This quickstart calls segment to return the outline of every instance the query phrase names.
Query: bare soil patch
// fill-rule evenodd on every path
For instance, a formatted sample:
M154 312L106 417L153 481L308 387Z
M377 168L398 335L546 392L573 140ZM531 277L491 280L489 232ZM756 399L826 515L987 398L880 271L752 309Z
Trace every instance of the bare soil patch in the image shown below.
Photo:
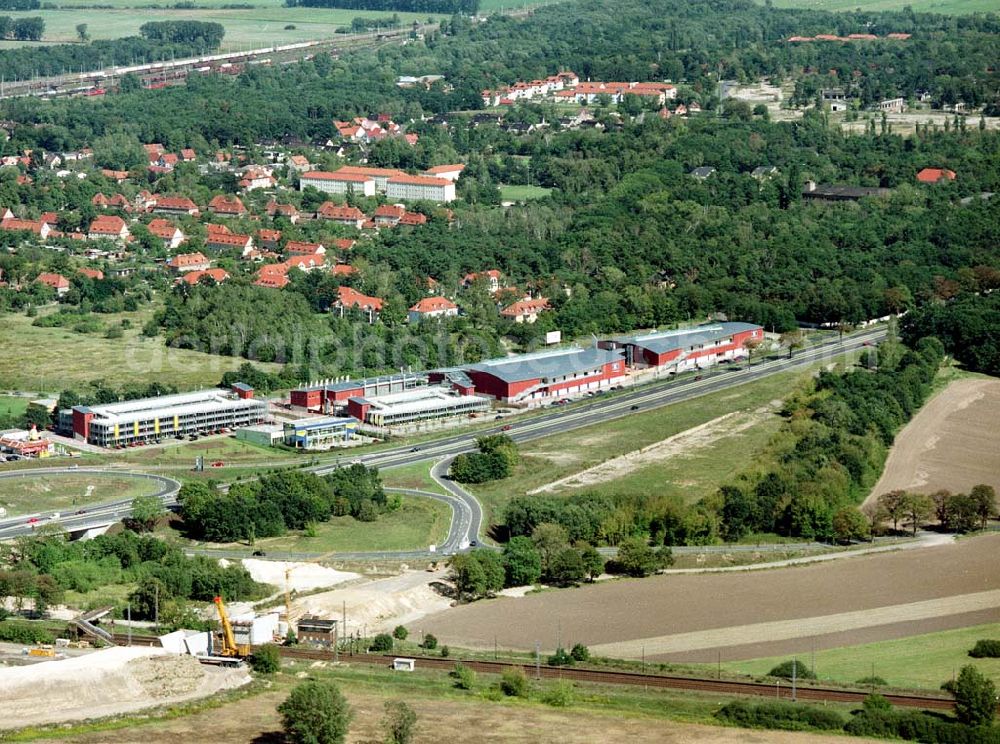
M595 466L528 491L532 494L587 487L616 480L628 475L641 468L675 458L690 457L725 438L735 437L764 420L771 412L769 408L765 407L752 411L738 411L724 415L653 444L606 461Z
M1000 396L1000 379L968 378L955 381L930 400L899 433L890 452L882 475L869 496L866 503L889 491L899 489L929 494L941 489L965 493L977 484L987 483L1000 490Z
M536 641L546 650L579 642L592 646L703 631L714 636L709 645L689 653L699 661L714 662L720 649L747 644L748 638L734 632L742 626L825 616L999 590L1000 574L996 570L996 552L1000 547L1000 535L986 535L943 546L846 558L822 563L756 572L671 575L601 583L572 590L559 590L517 598L505 598L456 607L425 619L420 626L447 644L491 649L495 637L502 648L532 650ZM887 627L907 619L904 615L867 621L864 614L853 617L857 628ZM957 615L969 610L958 602L940 604L938 616ZM813 630L810 634L846 629L840 626ZM732 639L719 630L734 628ZM749 638L757 643L773 640L765 637ZM934 623L935 617L923 616L923 622Z

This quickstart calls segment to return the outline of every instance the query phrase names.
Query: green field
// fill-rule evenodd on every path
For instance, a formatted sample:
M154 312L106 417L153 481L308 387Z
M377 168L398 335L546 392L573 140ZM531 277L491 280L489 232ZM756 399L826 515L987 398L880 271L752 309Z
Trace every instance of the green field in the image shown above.
M101 379L117 387L132 382L161 382L187 389L216 385L225 371L238 368L246 360L181 349L167 348L162 338L147 339L140 336L140 328L149 311L100 317L106 325L116 324L125 318L133 319L131 328L120 339L107 339L101 334L85 334L62 328L32 327L33 319L21 314L6 313L0 316L0 380L5 388L45 391L59 391L69 386ZM270 364L258 364L272 372L278 366Z
M869 12L901 10L908 6L917 12L925 12L957 15L981 12L995 12L999 10L996 0L867 0L863 3L858 0L773 0L774 6L784 8L804 8L816 10L839 11L852 11L858 9Z
M113 475L108 476L89 474L49 475L38 477L0 479L0 504L12 515L59 509L72 510L90 504L122 499L128 499L155 492L157 484L151 480Z
M810 372L786 372L744 385L668 406L534 441L522 447L522 460L510 478L475 488L476 492L491 515L496 515L513 496L663 440L734 411L752 411L781 398L808 376ZM628 479L606 484L608 488L654 488L658 493L670 488L690 495L709 492L727 477L750 463L754 451L744 443L751 440L754 447L762 446L773 427L770 423L757 432L743 432L749 437L726 437L694 458L670 461L665 471L662 463L638 470ZM729 462L712 464L707 472L700 471L708 457L724 458Z
M227 29L221 51L233 51L254 46L265 46L336 37L337 28L348 27L354 17L391 18L392 12L361 11L317 8L284 8L278 0L270 0L254 3L254 9L228 9L216 8L175 10L166 8L144 9L135 6L144 4L135 0L112 0L106 4L118 6L114 9L71 8L75 4L92 4L87 0L69 1L63 5L73 9L9 12L13 18L41 16L45 22L44 42L77 42L76 26L81 23L88 23L88 31L93 39L107 39L138 35L140 26L149 21L192 20L220 23ZM400 12L399 17L404 26L416 21L425 22L431 15ZM197 0L197 5L224 5L223 0ZM8 48L18 42L0 42L0 49ZM284 29L288 25L295 25L295 29Z
M977 640L987 638L1000 639L1000 623L985 625L933 633L883 642L818 651L815 655L816 672L820 680L849 683L871 675L874 663L874 675L884 678L891 687L937 689L963 666L971 664L1000 685L1000 659L973 659L966 654ZM790 657L786 656L725 663L722 668L735 672L757 676L764 675L776 665ZM810 664L810 654L802 654L798 657L803 663Z
M30 399L26 397L12 396L0 396L0 419L11 417L19 417L23 415L27 408Z
M401 466L380 470L380 475L384 486L389 487L421 490L444 494L447 492L437 484L430 475L431 462L422 462L409 465Z
M500 187L501 201L507 201L520 202L544 198L550 194L552 189L529 185L505 185Z
M177 443L158 447L136 448L113 458L115 462L125 462L140 468L169 468L173 467L192 468L197 456L204 456L206 471L214 471L218 479L231 479L230 468L234 466L245 467L254 466L266 468L308 461L288 451L271 448L265 448L239 441L232 436L225 436L199 440L194 442L166 439ZM222 466L215 468L210 467L213 462L222 462Z

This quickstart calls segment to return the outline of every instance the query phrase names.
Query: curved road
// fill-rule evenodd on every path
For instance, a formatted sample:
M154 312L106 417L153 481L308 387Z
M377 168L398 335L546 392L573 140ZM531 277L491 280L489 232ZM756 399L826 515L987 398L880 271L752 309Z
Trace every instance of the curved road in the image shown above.
M733 387L783 372L804 368L826 360L831 362L842 355L877 343L886 337L885 329L879 326L800 350L793 358L772 359L734 372L725 366L702 372L701 378L663 379L616 394L599 396L566 408L556 407L522 423L512 423L508 434L517 442L524 442L616 419L638 411L646 411ZM448 435L417 447L400 446L350 458L342 457L307 469L320 475L328 473L352 461L383 468L434 460L443 460L434 465L431 475L454 497L453 502L442 495L416 491L411 493L445 501L453 507L453 518L448 538L439 550L459 550L480 539L483 523L482 507L474 497L443 476L454 455L474 450L476 436L503 432L502 424L484 430ZM86 513L58 520L64 528L76 530L102 525L128 515L130 501L119 501L89 507ZM25 517L0 521L0 540L30 533L34 527L25 523ZM137 473L123 473L158 480L168 484L158 494L168 506L174 504L179 483L167 477ZM99 469L54 469L0 472L0 477L28 477L35 473L82 472L105 473ZM428 557L430 552L421 552L346 554L342 557Z

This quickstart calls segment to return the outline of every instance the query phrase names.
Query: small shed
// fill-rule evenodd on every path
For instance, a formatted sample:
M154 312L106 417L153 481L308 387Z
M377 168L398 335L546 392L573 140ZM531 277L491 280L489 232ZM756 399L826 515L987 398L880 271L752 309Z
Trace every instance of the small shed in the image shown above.
M415 659L409 658L393 658L392 669L395 671L400 671L411 672L415 670Z

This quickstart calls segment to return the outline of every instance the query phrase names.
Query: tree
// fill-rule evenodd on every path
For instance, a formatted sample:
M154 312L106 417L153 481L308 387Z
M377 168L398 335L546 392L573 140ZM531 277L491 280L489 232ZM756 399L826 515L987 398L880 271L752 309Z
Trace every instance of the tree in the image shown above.
M906 513L907 501L907 492L900 490L894 490L878 496L878 503L888 518L892 520L893 528L894 533L898 531L898 524L902 520Z
M957 679L942 686L955 696L955 711L959 721L970 726L985 726L991 724L995 716L997 703L997 690L995 684L981 673L975 666L969 665L962 668Z
M393 636L385 633L380 633L375 636L371 644L370 649L375 652L380 653L392 653L394 646Z
M432 634L429 633L425 634L421 645L424 649L431 650L435 649L438 643L437 638Z
M505 584L510 587L517 586L533 585L539 581L542 567L540 554L530 538L519 536L513 538L503 547L502 558L505 574Z
M558 524L552 523L540 523L532 530L531 539L541 558L542 576L549 576L551 569L551 563L554 556L569 545L569 537L565 528Z
M295 744L341 744L345 740L352 715L351 709L339 689L332 682L308 681L296 686L285 701L278 706L278 711L281 715L285 733Z
M833 528L835 537L841 541L863 540L869 535L868 522L864 514L852 507L844 507L836 512L833 517Z
M269 643L258 647L250 657L250 664L253 670L261 674L275 674L280 668L281 661L279 647L275 644Z
M548 581L558 586L567 586L579 584L586 577L586 571L580 553L574 548L566 546L554 555L550 562Z
M582 644L578 643L571 648L570 654L574 660L581 662L589 661L590 657L590 653L588 648Z
M90 37L88 30L88 24L84 23L76 24L76 30L78 38L81 42L85 42L89 41Z
M995 515L997 510L995 489L991 486L986 484L978 484L973 487L969 495L970 498L975 507L976 512L980 519L980 529L985 529L990 518Z
M586 543L580 549L580 554L586 576L590 581L594 581L603 573L605 562L603 557L592 544Z
M166 511L162 501L156 495L139 495L132 501L131 510L131 517L126 521L129 527L138 532L152 532L160 518L165 515Z
M413 739L417 719L417 715L407 703L401 700L390 700L385 702L385 716L383 721L386 731L386 744L410 744Z
M403 625L397 625L393 632L393 637L398 640L405 641L408 636L408 630Z
M910 522L912 533L914 537L921 522L930 516L934 511L934 506L933 502L929 496L922 494L911 493L906 496L904 503L906 521Z
M662 565L660 557L648 544L643 538L633 537L623 542L619 547L616 562L623 572L631 576L640 577L647 576L657 571Z

